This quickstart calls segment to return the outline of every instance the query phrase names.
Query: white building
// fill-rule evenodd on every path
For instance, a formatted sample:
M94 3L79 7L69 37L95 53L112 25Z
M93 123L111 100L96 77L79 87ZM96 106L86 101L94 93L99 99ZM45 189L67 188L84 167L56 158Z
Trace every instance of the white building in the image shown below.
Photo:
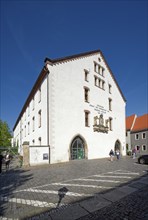
M46 58L45 61L45 65L42 70L26 101L14 127L14 139L16 143L19 143L19 150L22 154L22 145L25 141L29 142L30 156L30 164L41 163L55 163L67 161L74 159L91 159L108 157L110 149L119 148L122 155L125 155L126 151L125 142L125 99L113 74L104 57L100 50L98 50L89 52L53 60Z

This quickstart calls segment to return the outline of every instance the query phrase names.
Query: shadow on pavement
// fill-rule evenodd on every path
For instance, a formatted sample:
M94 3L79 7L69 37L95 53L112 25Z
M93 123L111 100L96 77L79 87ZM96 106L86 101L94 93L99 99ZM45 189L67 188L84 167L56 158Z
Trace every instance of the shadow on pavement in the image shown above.
M6 208L7 210L7 204L10 198L11 200L13 197L13 193L17 188L33 178L33 175L28 173L29 170L24 170L15 166L15 160L14 158L11 162L10 169L6 171L5 168L5 164L3 164L3 167L2 172L0 175L0 216L4 216L5 212Z

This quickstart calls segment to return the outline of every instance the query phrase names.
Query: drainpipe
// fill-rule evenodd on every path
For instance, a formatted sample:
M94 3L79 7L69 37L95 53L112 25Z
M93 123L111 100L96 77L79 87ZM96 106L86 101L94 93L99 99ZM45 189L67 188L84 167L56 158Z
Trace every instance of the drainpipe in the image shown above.
M49 71L47 67L48 66L45 66L47 73L47 145L49 148L49 164L50 162L50 152L49 137Z

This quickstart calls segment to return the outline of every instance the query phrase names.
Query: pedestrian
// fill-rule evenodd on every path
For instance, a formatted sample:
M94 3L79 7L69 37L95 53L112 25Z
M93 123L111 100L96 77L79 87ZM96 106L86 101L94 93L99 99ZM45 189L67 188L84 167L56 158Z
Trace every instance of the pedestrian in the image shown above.
M120 154L120 152L118 148L116 151L117 160L119 160Z
M3 156L0 152L0 173L2 173L2 166L3 160Z
M10 161L10 156L9 152L7 152L5 157L6 171L9 169Z
M113 161L114 153L115 152L111 149L109 154L110 156L110 161Z
M132 152L133 156L133 159L135 159L136 155L136 149L134 148Z

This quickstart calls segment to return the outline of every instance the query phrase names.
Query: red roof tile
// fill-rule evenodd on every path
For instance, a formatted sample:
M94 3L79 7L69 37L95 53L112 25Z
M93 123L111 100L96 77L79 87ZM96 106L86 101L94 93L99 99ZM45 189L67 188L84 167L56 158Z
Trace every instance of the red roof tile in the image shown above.
M135 122L136 115L135 114L127 117L126 118L126 130L131 130L133 126L134 120Z
M133 127L132 132L145 130L148 129L148 114L144 114L146 115L143 115L139 117L137 117Z

